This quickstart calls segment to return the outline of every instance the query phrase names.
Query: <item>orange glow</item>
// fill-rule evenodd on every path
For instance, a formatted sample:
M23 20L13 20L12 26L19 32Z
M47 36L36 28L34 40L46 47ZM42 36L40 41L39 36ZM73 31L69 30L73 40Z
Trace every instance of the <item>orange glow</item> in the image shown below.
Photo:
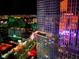
M69 30L73 29L76 30L77 29L78 17L79 16L72 16L70 20L71 23L68 27Z
M59 28L62 30L65 30L66 29L67 17L65 16L63 16L59 19L61 19Z
M76 30L77 28L76 24L72 24L68 26L68 29L71 30L71 29Z
M77 23L78 21L78 16L72 16L71 22L73 23Z
M65 30L66 26L66 24L62 23L61 23L59 27L60 29Z
M67 4L68 0L62 0L64 1L60 2L60 10L61 12L66 11L67 11L67 7L68 3Z

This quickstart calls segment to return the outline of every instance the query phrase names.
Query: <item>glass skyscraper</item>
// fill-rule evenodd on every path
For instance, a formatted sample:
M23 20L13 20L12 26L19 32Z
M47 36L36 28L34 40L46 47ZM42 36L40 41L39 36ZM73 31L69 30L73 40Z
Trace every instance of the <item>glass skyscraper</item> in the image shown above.
M59 33L56 31L58 31L58 27L57 24L58 26L59 16L59 11L60 13L59 9L60 11L59 7L60 3L59 5L59 0L37 0L37 11L38 25L39 25L38 30L39 30L53 34Z
M40 31L46 32L51 34L58 35L58 31L59 31L59 23L58 23L60 19L59 17L60 17L60 1L59 0L37 0L37 18L38 18L38 29ZM45 42L43 42L47 40L47 43L49 43L48 40L50 40L51 41L52 39L47 39L48 38L42 37L42 36L39 36L38 40L39 40L38 43L41 43L39 44L39 47L37 47L37 51L38 51L38 59L56 59L56 53L53 46L53 43L48 45L48 46L43 44L45 44ZM44 53L46 54L45 56ZM46 49L48 49L47 51ZM45 50L46 50L46 53ZM40 53L39 53L40 50ZM42 44L40 45L40 44ZM42 51L44 51L42 52ZM39 54L41 54L39 55ZM53 41L52 42L53 42ZM43 52L44 52L44 53ZM55 53L54 52L55 52ZM43 54L43 55L42 54Z

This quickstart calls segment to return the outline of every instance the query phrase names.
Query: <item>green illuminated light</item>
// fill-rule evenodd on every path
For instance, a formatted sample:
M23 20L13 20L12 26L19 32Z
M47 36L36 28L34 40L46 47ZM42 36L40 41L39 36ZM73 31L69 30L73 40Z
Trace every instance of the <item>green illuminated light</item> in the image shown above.
M13 35L13 37L18 37L15 35Z

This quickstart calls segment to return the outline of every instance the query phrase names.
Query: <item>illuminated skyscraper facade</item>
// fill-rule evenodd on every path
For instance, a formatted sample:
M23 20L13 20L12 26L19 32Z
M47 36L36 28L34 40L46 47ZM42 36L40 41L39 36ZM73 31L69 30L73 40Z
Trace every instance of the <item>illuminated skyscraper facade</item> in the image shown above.
M58 30L58 25L57 27L58 23L57 23L59 20L59 12L60 14L59 7L59 0L37 0L37 11L38 25L39 25L38 30L39 30L53 34L59 33L57 32Z
M37 0L37 18L38 18L38 30L43 31L43 32L51 33L51 34L57 34L58 35L59 26L58 26L59 25L58 23L60 19L59 17L60 16L60 7L59 6L60 6L60 3L59 2L60 2L59 0ZM41 46L41 45L39 45L39 48L37 48L37 51L40 51L41 48L41 51L43 51L43 52L40 52L41 53L41 55L38 55L38 57L39 59L56 59L56 54L55 54L56 52L54 53L55 50L54 50L53 44L49 44L48 46L44 45ZM48 40L47 38L40 37L38 40L40 40L39 42L40 42L41 44L45 44L45 42L43 40ZM44 56L44 55L42 55L45 49L46 50L46 48L48 48L47 55ZM50 39L51 40L51 39ZM44 47L45 47L45 48ZM39 53L38 53L39 54ZM48 55L48 56L47 55ZM41 56L41 57L40 56ZM40 57L40 58L39 57Z
M60 13L61 11L60 15L61 14L59 28L60 40L61 42L59 43L63 43L61 45L62 47L64 44L64 47L68 47L73 49L77 49L79 46L79 42L78 44L79 40L78 36L79 28L78 30L79 16L78 15L79 9L78 5L79 7L79 0L62 0L60 3Z

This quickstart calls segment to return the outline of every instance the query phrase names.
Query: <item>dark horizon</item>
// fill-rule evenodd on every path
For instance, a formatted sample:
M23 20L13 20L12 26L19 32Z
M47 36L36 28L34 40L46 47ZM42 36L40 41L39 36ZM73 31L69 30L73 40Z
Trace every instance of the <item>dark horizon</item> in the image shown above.
M37 12L37 0L0 0L0 15L5 15L6 14L10 15L23 14L28 14L26 15L30 14L28 15L32 14L35 14L36 16ZM79 0L76 1L78 2L77 6L79 6ZM79 7L77 7L77 11L79 11Z
M10 15L11 14L15 14L13 15L18 14L37 14L36 7L36 0L1 0L0 3L0 15L9 14Z

